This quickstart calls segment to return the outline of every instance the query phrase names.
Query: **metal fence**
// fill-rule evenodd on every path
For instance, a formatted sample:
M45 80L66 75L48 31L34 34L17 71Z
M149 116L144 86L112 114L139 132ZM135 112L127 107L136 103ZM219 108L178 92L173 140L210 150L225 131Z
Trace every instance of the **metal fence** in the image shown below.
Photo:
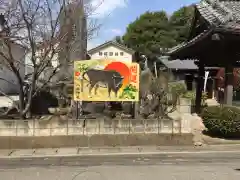
M165 133L170 133L175 134L182 133L182 126L181 120L173 120L165 118L151 119L143 119L139 120L135 119L83 119L77 120L63 119L59 117L52 117L38 120L29 120L25 121L15 120L0 120L0 136L49 136L86 135L109 134L123 134L146 133L152 133L156 134Z

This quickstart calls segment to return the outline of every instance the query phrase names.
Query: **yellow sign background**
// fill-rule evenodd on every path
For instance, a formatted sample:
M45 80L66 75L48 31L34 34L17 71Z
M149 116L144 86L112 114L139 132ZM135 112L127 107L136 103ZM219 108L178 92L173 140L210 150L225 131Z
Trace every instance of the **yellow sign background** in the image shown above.
M74 62L74 100L77 101L139 101L139 63L127 63L125 62L107 59L99 59L97 60L83 60ZM120 74L123 78L122 85L117 93L117 98L112 90L109 97L107 85L102 83L96 83L99 85L97 89L97 94L95 94L95 90L96 86L93 87L91 93L89 93L90 80L86 72L91 69L103 71L114 71ZM84 75L84 77L81 76Z

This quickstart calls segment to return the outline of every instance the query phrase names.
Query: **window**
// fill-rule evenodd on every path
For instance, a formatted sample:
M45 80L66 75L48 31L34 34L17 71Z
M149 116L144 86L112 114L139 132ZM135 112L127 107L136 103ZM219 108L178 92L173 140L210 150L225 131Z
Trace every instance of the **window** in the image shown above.
M113 52L109 52L109 56L113 56Z
M104 56L107 56L109 54L106 52L104 52Z
M115 52L115 56L118 56L118 52Z
M99 56L102 56L104 54L101 52L99 52Z
M120 56L123 56L125 54L122 52L120 52Z

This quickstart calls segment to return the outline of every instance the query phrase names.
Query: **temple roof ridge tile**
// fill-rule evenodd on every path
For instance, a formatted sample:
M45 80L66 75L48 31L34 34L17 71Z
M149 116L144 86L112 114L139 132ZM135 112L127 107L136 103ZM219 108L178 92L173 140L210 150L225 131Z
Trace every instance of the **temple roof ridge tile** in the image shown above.
M198 3L196 3L195 7L198 13L209 25L205 27L206 28L197 34L191 39L169 49L166 55L169 55L177 52L184 48L188 47L192 45L198 41L205 38L213 33L221 31L238 34L240 34L240 0L234 0L228 1L224 0L218 1L220 0L202 0ZM197 15L196 13L195 16Z
M223 24L234 21L236 22L240 22L240 1L233 1L235 0L229 1L210 0L201 0L200 2L196 4L196 6L201 15L208 21L210 21L210 23L216 23L216 20L219 21L216 25L218 25L218 23ZM215 21L214 22L211 18L211 16L213 16L215 17Z

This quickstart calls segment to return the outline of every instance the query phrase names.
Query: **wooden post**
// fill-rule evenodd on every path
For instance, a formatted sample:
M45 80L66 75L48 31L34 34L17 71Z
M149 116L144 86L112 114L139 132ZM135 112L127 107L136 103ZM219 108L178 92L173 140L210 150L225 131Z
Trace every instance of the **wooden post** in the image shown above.
M215 99L213 98L214 94L214 82L212 81L214 81L212 77L208 79L207 88L207 92L206 90L209 99L212 98L210 99Z
M233 67L230 63L230 65L227 65L225 68L225 82L224 97L224 103L227 105L232 105L233 97Z
M204 73L205 75L204 63L203 65L200 61L198 67L199 67L198 72L196 93L195 105L195 109L196 113L201 113L201 106L202 98L202 94L204 83Z

